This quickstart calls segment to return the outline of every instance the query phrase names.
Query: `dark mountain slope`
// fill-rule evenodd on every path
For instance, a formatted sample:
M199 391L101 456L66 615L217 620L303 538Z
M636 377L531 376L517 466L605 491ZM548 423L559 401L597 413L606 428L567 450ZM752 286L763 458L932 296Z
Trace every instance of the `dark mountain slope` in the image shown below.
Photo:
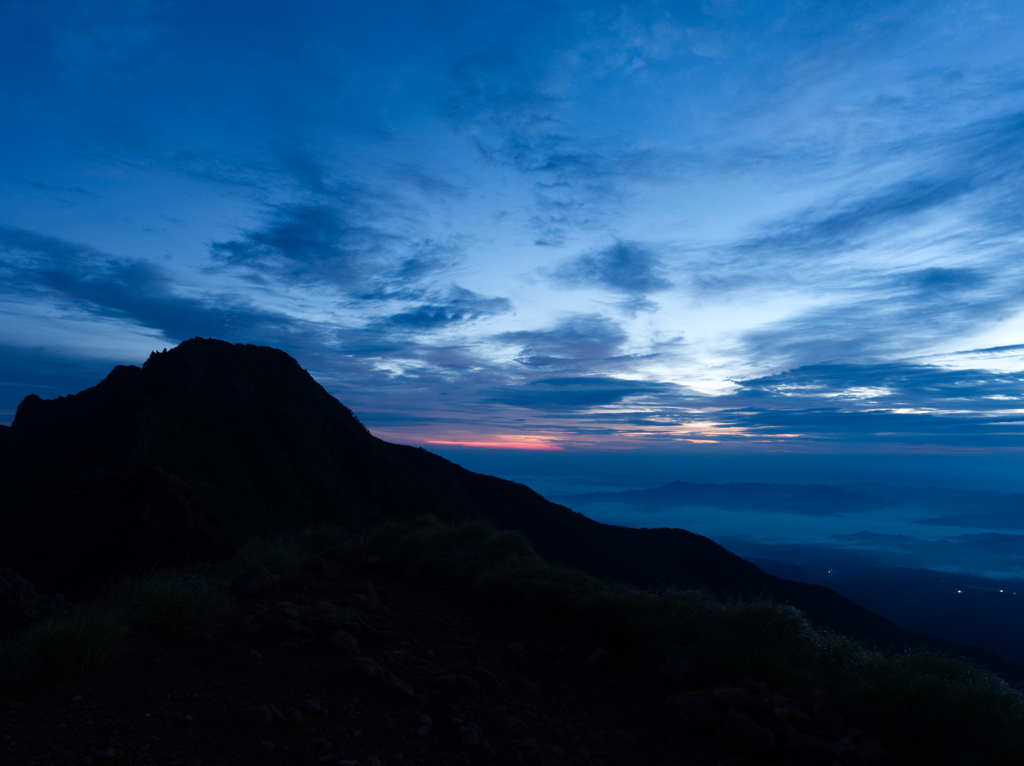
M446 520L484 517L500 527L520 530L543 557L627 583L649 587L703 587L722 596L751 598L764 594L795 604L824 626L882 645L921 645L923 640L827 589L773 577L702 536L675 529L634 529L603 525L544 499L525 486L468 471L422 449L390 444L371 436L355 417L283 351L196 338L150 358L142 368L118 367L97 387L55 401L26 397L11 428L0 431L0 477L5 495L0 517L0 563L25 575L44 591L88 593L119 573L180 561L218 556L250 536L329 520L359 529L385 518L407 519L430 512ZM999 659L980 650L972 653L997 667ZM1008 677L1020 671L1002 667Z

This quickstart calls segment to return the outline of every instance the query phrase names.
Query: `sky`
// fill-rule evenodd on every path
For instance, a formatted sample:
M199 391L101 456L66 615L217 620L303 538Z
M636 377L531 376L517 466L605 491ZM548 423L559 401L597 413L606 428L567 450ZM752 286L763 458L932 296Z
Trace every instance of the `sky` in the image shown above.
M431 448L500 474L520 450L563 466L594 456L590 473L630 462L637 479L753 476L876 480L884 474L917 482L1010 485L1019 478L1024 423L1024 5L1018 2L700 0L693 2L248 2L0 0L0 381L0 423L10 423L27 393L53 398L94 385L116 364L141 364L151 353L196 336L283 347L382 438Z

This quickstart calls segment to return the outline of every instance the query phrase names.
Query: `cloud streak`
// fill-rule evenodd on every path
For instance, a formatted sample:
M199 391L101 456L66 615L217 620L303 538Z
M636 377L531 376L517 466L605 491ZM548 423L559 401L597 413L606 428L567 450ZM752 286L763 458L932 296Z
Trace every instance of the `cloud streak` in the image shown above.
M267 337L290 344L312 329L282 313L257 308L246 299L233 296L186 297L178 293L175 281L166 269L149 261L111 256L86 247L17 228L3 227L0 231L0 250L3 254L4 294L17 299L50 300L70 312L119 320L157 330L173 342L200 335Z
M623 356L619 354L628 337L619 324L598 314L569 316L559 320L552 328L541 330L523 330L498 334L494 338L495 342L518 349L515 358L518 363L528 368L559 369L585 368L594 369L622 360Z
M669 290L673 285L663 275L665 269L662 261L651 248L635 242L618 242L596 252L585 253L563 262L553 271L552 277L556 284L568 288L594 286L624 296L622 305L628 311L652 310L657 307L647 298L650 294Z
M453 286L442 301L420 304L412 310L390 315L382 324L387 327L412 331L426 331L508 313L511 309L511 303L507 298L482 296L464 288Z
M214 242L212 246L213 256L228 266L239 269L259 282L279 281L302 284L328 284L344 289L353 289L367 281L399 239L372 226L354 222L336 207L325 204L279 206L267 227L247 234L244 239Z

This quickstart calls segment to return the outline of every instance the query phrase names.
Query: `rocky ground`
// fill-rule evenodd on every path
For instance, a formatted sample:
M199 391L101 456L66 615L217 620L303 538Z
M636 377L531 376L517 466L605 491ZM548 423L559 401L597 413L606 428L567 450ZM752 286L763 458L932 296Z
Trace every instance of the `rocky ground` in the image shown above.
M57 766L80 764L343 764L369 766L409 764L587 764L592 766L806 764L861 766L902 762L843 722L825 694L811 690L771 690L751 678L702 690L684 649L668 654L663 673L651 673L596 646L559 646L557 638L501 614L500 605L474 605L446 587L406 577L382 564L365 564L328 577L250 578L225 622L205 637L168 636L139 645L129 658L101 674L42 685L24 698L0 700L0 763Z

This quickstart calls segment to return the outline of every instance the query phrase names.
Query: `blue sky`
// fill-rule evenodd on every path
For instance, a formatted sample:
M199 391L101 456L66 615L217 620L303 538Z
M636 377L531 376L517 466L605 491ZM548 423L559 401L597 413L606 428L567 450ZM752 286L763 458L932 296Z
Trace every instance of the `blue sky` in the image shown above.
M382 438L443 449L466 445L570 451L623 450L710 455L932 455L1013 466L1024 442L1024 5L1013 2L822 2L484 3L172 2L2 0L0 104L0 422L9 423L22 396L68 394L97 382L116 363L142 363L149 353L197 335L284 347Z

